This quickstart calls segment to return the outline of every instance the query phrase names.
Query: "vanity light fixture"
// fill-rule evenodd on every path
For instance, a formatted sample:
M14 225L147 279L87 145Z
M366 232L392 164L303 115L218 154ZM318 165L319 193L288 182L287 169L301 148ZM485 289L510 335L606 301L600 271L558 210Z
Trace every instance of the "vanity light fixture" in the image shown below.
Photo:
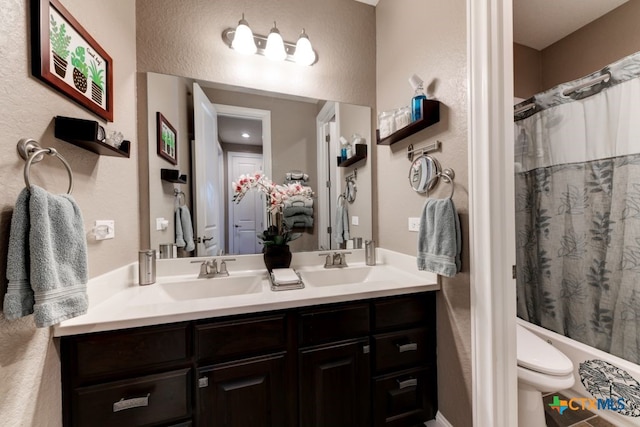
M286 59L287 55L284 44L284 41L274 21L274 25L269 34L267 39L265 51L265 56L271 60L280 61Z
M242 18L239 22L235 30L234 35L235 33L231 47L240 53L245 54L254 54L257 52L257 48L252 31L249 26L248 23L244 18L244 14L242 14Z
M310 66L316 62L317 58L316 54L304 29L295 44L290 42L284 41L275 23L268 36L253 33L243 15L236 28L228 28L223 31L222 36L224 42L231 48L241 53L248 54L257 54L265 56L273 60L279 61L284 60Z

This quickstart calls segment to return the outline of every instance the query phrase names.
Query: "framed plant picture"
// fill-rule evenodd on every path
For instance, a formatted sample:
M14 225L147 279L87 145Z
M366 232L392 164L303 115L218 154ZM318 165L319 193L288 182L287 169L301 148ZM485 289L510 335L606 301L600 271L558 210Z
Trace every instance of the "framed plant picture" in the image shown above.
M32 74L36 77L92 112L106 121L113 121L113 61L107 53L64 7L58 0L31 0L31 40Z
M161 113L157 111L157 149L158 155L162 157L174 165L177 165L177 133L175 129Z

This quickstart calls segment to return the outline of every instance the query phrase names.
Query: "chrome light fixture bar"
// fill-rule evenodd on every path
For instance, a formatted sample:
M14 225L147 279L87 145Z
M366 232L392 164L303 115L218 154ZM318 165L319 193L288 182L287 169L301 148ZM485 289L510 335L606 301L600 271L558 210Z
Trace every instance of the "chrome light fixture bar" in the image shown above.
M228 28L223 31L222 36L223 41L231 48L241 53L250 54L258 54L274 60L284 60L304 65L313 65L317 60L317 56L304 29L303 29L296 44L283 40L275 24L268 36L252 33L243 15L237 28ZM272 54L272 43L276 43L278 54ZM268 42L270 38L271 40L268 48ZM280 48L280 43L282 43L283 48Z

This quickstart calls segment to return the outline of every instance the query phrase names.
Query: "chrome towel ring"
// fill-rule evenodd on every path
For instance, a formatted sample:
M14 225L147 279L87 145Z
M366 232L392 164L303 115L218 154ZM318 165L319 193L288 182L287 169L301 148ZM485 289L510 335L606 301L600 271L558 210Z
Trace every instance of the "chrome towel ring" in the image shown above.
M448 198L451 199L453 198L455 188L454 184L455 172L450 168L446 168L440 172L435 173L437 174L429 181L436 181L440 178L451 186L451 190ZM427 188L429 188L431 184L427 184Z
M65 165L69 179L69 186L66 194L71 194L73 189L73 174L70 165L58 151L53 148L42 148L38 143L38 142L32 139L25 138L19 141L17 148L20 155L26 162L24 170L24 178L27 188L31 187L29 176L32 163L36 163L42 160L44 154L56 157Z

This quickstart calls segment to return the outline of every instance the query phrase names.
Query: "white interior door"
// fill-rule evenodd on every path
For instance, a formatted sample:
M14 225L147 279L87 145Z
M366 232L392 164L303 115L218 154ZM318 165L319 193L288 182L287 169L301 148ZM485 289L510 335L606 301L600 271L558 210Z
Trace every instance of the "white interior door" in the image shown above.
M194 104L194 115L193 172L194 209L196 232L196 256L211 256L218 255L223 247L224 240L222 222L221 207L224 203L221 178L222 174L221 149L218 141L217 122L217 114L215 108L198 84L194 82L193 86Z
M230 232L229 241L229 250L231 254L256 254L263 250L256 235L264 230L264 221L265 203L262 191L250 190L237 205L230 199L229 204L229 228ZM228 152L229 182L233 182L242 174L247 175L263 169L263 154Z

